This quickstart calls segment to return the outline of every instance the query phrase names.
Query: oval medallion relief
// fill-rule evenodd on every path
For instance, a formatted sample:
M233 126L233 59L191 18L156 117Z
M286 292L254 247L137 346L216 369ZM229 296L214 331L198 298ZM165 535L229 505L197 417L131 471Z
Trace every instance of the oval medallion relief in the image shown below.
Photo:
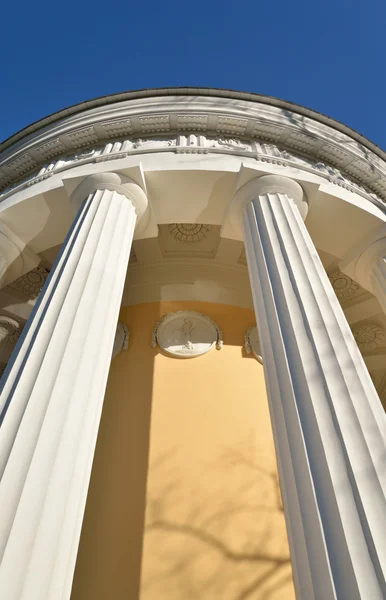
M190 358L204 354L208 352L213 348L221 349L222 345L222 332L216 323L208 317L200 313L193 311L180 311L173 313L169 313L160 319L153 331L152 342L152 347L159 346L169 355L181 358Z

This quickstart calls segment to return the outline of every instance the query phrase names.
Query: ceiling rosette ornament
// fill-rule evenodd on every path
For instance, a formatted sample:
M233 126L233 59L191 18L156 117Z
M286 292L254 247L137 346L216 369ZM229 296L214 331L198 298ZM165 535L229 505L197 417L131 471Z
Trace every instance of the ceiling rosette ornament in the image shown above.
M178 223L171 223L168 227L170 235L176 240L184 244L194 244L199 242L205 239L211 228L209 225L200 224Z
M30 271L10 284L10 287L17 290L22 292L28 296L32 299L37 298L48 276L49 272L48 270L40 267L36 267L36 268Z
M158 346L169 355L180 358L192 358L207 353L215 347L220 350L223 345L222 332L218 325L209 317L198 312L192 311L179 311L174 313L170 313L162 317L155 326L152 336L152 347L154 348Z
M338 270L329 275L330 281L337 296L339 300L346 300L355 297L361 287L355 281L345 274L339 270Z
M369 351L374 349L383 345L385 340L385 332L383 328L376 324L368 324L357 329L353 331L354 337L360 350L363 351Z
M22 329L22 325L16 320L12 318L6 316L0 315L0 347L6 343L10 343L14 345L20 336Z

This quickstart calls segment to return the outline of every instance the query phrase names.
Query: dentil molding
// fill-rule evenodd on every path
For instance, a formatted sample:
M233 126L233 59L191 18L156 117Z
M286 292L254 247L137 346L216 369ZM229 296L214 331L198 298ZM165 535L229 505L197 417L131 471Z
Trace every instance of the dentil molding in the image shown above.
M334 183L362 188L376 201L378 196L386 200L386 167L385 154L371 142L344 125L308 109L273 98L224 90L178 88L125 93L94 100L63 110L32 125L0 144L0 190L22 181L27 176L31 184L39 177L49 176L49 172L65 166L68 161L107 160L138 152L163 151L190 153L228 153L271 161L303 161L303 168L327 169L326 178L331 177Z
M174 357L183 358L192 358L207 353L215 347L220 350L223 345L222 332L218 325L210 317L195 311L184 310L164 315L157 323L152 334L152 346L154 349L158 345L168 354Z
M156 137L135 139L133 138L95 145L82 152L67 152L57 159L40 163L39 168L28 170L12 178L3 176L0 160L0 200L7 198L14 192L31 186L75 166L116 160L131 156L149 153L166 152L196 154L212 154L232 155L251 158L258 161L279 165L285 167L294 167L317 175L336 185L360 195L378 205L384 207L382 200L386 200L386 164L385 168L385 185L374 183L371 187L368 181L357 173L351 173L340 165L329 164L326 160L306 156L281 148L276 143L251 140L245 141L237 138L207 137L203 135L190 134L173 137Z

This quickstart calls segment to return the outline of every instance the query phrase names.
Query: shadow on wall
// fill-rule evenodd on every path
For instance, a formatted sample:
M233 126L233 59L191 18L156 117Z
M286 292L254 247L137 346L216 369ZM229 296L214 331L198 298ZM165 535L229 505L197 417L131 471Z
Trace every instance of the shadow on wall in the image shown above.
M154 350L150 347L151 331L147 315L143 315L135 306L129 313L122 312L121 319L127 324L131 333L129 350L121 353L112 360L99 431L73 583L71 600L137 600L139 596L140 573L145 509L146 483L148 464L151 406L152 400Z
M250 442L238 446L241 450L227 449L220 453L218 460L208 465L190 489L184 489L185 480L184 473L175 472L173 454L161 455L150 467L149 479L154 485L148 489L144 555L146 559L142 572L141 600L176 598L187 600L248 600L289 600L295 598L292 580L292 573L285 530L283 510L276 470L265 467L272 461L255 452L251 438ZM227 481L231 479L236 487L234 493L227 493L221 484L213 485L214 481L221 482L221 474Z

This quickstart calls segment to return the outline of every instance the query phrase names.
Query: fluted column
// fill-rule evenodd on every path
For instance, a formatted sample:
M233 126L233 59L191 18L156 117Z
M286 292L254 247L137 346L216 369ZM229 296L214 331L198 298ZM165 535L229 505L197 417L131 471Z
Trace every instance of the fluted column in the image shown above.
M235 204L243 207L243 225L248 266L264 360L264 366L291 552L296 590L298 600L380 600L386 598L385 478L386 474L385 417L376 392L350 329L303 221L307 208L302 188L295 182L283 177L264 176L247 183L237 194Z
M0 597L10 600L65 600L69 598L103 400L125 278L136 221L143 216L147 206L146 196L137 184L119 174L88 177L74 192L73 202L77 215L43 291L18 344L18 350L3 377L0 399L1 420L0 441Z
M375 232L370 238L359 247L352 249L349 255L340 265L341 270L348 275L366 289L376 296L385 314L386 314L386 227L384 224L380 229Z

